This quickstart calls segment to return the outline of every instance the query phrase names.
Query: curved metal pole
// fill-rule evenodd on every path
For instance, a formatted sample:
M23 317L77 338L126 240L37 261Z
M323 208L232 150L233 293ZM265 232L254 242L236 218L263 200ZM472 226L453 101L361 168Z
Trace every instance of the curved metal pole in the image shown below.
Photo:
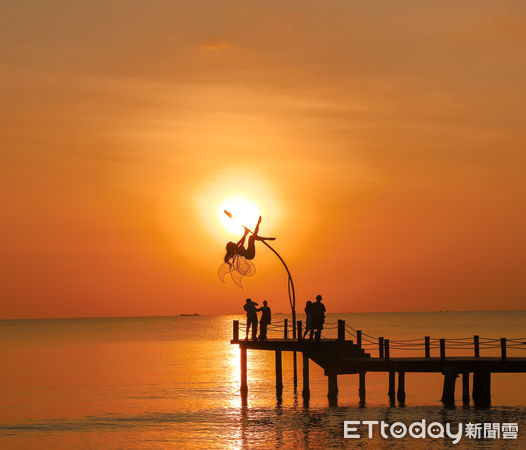
M288 288L289 302L291 307L293 327L293 339L296 339L296 322L295 299L295 291L292 277L290 271L288 267L283 259L276 250L265 241L262 241L278 258L286 269L288 276ZM293 353L293 379L294 393L297 389L297 361L296 350ZM292 291L292 301L291 298L291 289Z
M291 307L293 327L293 339L296 339L296 329L297 331L296 322L295 299L295 292L293 280L290 271L288 267L283 259L275 249L265 241L261 241L276 255L286 269L288 276L288 289L289 303ZM294 392L296 392L297 386L297 367L296 350L293 353L293 370ZM225 214L232 219L232 214L225 210ZM246 227L243 227L252 234L254 234L251 230ZM291 289L292 291L292 300L291 297Z
M278 258L286 269L288 275L289 297L289 301L291 308L292 313L293 329L293 338L296 339L296 323L295 300L295 291L292 277L289 269L285 262L278 252L270 245L266 241L262 241ZM292 290L292 300L290 297L290 290Z
M291 307L293 327L293 338L296 339L296 322L295 299L295 291L292 277L289 269L285 262L278 252L270 245L265 241L260 241L269 248L278 258L286 269L288 276L288 286L289 302ZM253 231L246 227L243 227L249 232L254 235ZM290 297L290 292L292 289L292 300ZM231 217L231 215L228 216Z

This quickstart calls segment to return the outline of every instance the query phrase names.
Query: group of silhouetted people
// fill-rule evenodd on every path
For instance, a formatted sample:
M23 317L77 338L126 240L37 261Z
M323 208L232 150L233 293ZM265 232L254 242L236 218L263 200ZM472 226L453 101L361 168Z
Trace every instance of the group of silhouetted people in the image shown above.
M325 319L325 314L326 310L325 305L321 302L322 298L322 295L316 295L316 302L308 301L307 300L305 309L306 321L305 331L303 337L304 340L308 333L310 333L309 340L313 341L313 335L315 338L315 342L319 342L321 337L321 332Z
M252 340L257 341L263 341L267 339L267 330L268 326L271 322L271 310L266 300L263 302L263 306L257 309L258 303L254 302L248 297L244 306L244 310L246 311L247 320L246 339L248 339L250 328L252 328ZM260 334L257 338L258 322L257 312L261 312L261 317L259 322L260 328Z
M252 328L252 340L257 341L265 341L267 338L267 329L269 324L271 324L271 311L267 301L263 301L263 307L257 308L258 304L247 297L244 307L247 319L246 336L245 340L249 338L250 330ZM317 294L315 302L307 301L305 309L306 319L306 325L303 340L310 332L309 339L311 342L314 338L315 342L319 342L321 338L321 332L325 319L325 314L326 310L325 306L322 302L322 296ZM260 333L257 337L258 325L258 317L257 312L261 312L259 323Z

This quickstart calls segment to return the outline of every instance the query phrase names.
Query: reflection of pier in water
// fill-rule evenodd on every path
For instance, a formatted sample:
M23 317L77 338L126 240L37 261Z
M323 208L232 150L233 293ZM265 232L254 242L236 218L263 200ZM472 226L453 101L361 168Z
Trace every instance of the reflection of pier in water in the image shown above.
M405 404L405 372L428 373L436 372L444 375L443 391L441 400L445 405L453 406L455 401L455 386L457 377L462 374L462 400L465 406L470 404L470 374L473 374L472 398L476 407L489 407L491 400L491 373L526 373L526 357L508 357L508 349L526 350L526 343L521 339L494 339L475 336L469 338L441 339L433 339L427 336L422 339L394 340L373 337L354 329L341 320L333 324L326 324L327 328L337 328L337 339L322 339L317 343L302 339L302 321L297 321L298 339L288 339L288 319L271 326L274 332L280 333L281 338L272 338L262 342L258 341L239 339L239 321L235 320L233 324L233 337L231 344L239 345L241 352L241 393L244 398L248 392L247 369L247 350L275 351L276 391L279 400L283 391L282 370L282 351L302 352L303 359L303 396L307 401L310 396L309 377L309 361L311 360L321 367L328 378L328 397L331 404L336 404L338 392L338 375L351 374L359 374L359 391L360 403L364 406L366 395L366 372L385 372L389 374L388 394L391 406L395 404L395 396L400 406ZM420 351L425 355L421 357L390 357L391 350L405 350ZM480 349L500 349L500 357L480 357ZM472 351L472 356L446 356L446 351L451 352L466 351ZM439 350L439 356L431 357L431 350ZM374 352L378 355L374 357L365 351ZM396 374L398 374L398 385L396 390ZM347 334L354 339L348 340Z

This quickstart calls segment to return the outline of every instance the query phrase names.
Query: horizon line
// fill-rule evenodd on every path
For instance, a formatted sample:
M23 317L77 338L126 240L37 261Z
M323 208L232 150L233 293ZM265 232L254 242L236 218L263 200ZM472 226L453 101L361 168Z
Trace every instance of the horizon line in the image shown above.
M58 320L91 319L121 319L144 318L162 318L181 317L181 314L189 314L187 313L176 313L178 314L152 315L130 315L114 316L110 315L106 316L74 316L52 317L26 317L0 318L0 321L31 320ZM452 312L456 313L473 312L526 312L526 309L493 310L489 309L490 310L440 310L418 311L366 311L356 312L348 311L344 312L340 311L333 312L329 312L326 314L401 314L434 313L447 313ZM245 315L245 313L238 313L203 314L197 313L199 317L226 316L234 316ZM284 315L292 314L291 312L278 312L273 314ZM303 314L303 312L297 311L297 314Z

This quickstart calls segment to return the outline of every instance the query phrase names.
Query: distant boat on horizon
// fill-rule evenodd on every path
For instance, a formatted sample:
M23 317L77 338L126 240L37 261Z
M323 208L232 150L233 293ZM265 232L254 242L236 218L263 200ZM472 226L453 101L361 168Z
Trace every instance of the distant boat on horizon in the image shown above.
M191 316L199 316L199 314L198 313L195 313L191 314L180 314L180 316L188 317Z

